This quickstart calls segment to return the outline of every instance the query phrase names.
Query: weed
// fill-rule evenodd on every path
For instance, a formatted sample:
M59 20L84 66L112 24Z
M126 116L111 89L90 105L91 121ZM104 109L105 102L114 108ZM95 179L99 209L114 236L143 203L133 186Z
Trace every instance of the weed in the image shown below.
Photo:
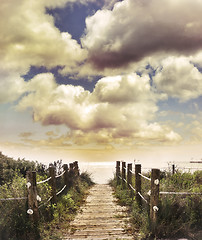
M190 238L191 235L194 240L193 233L201 232L202 220L202 203L200 195L191 195L187 196L177 195L163 195L160 199L160 204L159 209L158 226L156 234L156 238L185 237ZM110 184L114 187L116 197L118 197L120 204L129 206L131 217L132 229L135 234L138 230L139 234L138 239L151 239L149 211L149 205L143 205L139 207L135 200L131 198L130 191L123 189L121 185L116 186L116 177L115 179L110 180ZM164 172L161 176L161 184L160 182L161 191L185 191L201 193L202 189L201 183L202 179L202 171L198 171L192 174L190 173L182 173L178 171L176 174L172 175L169 173ZM142 180L142 192L148 192L150 186L147 181ZM133 177L133 184L135 184L135 180Z

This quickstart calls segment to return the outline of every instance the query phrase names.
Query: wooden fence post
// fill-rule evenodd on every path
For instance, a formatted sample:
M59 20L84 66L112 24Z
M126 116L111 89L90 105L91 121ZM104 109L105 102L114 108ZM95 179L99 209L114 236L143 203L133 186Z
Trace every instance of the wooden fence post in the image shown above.
M125 183L126 177L126 162L122 162L122 188L125 189L126 187L126 181Z
M78 177L79 176L79 172L78 161L76 161L72 164L74 164L74 168L75 176Z
M64 176L64 185L66 185L67 186L65 190L66 194L67 193L68 187L68 165L66 164L63 165L63 170L65 171Z
M116 181L117 185L120 185L120 161L116 161Z
M129 163L127 166L127 180L128 188L130 191L130 197L134 198L133 197L134 195L133 192L135 192L131 189L132 183L132 163Z
M158 169L152 169L151 176L151 188L150 205L150 213L151 229L153 234L156 234L157 223L158 219L159 203L159 190L160 174L160 170Z
M51 188L51 193L52 197L51 202L52 204L56 204L57 203L56 188L56 180L55 175L56 175L55 171L55 167L53 166L49 166L49 174L51 178L49 181Z
M139 173L141 174L141 164L135 164L135 186L136 192L135 196L136 194L136 199L138 206L141 206L142 204L142 200L139 194L138 193L138 192L141 193L141 176L140 177Z
M29 239L31 240L35 240L39 239L40 236L39 235L38 225L39 221L39 214L37 198L37 194L36 179L36 172L34 171L28 171L26 172L27 184L28 202L28 206L27 213L29 214L29 218L32 224L32 230L29 235Z
M172 175L176 174L175 173L175 164L173 164L172 167Z
M39 214L38 207L37 196L36 179L36 172L34 171L27 171L26 176L27 180L27 184L28 200L28 213L30 217L31 221L34 221L32 222L37 223L39 219Z
M68 181L68 188L71 188L73 185L74 180L75 180L74 165L73 163L70 163L69 166Z

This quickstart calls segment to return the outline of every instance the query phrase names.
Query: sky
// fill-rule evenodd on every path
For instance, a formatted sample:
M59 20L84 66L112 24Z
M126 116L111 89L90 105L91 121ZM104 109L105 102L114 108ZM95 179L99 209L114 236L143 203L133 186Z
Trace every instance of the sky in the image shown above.
M0 21L0 151L9 156L36 160L46 163L59 159L68 162L77 160L83 163L107 163L121 160L142 162L146 166L160 166L166 163L176 161L188 161L192 159L201 159L202 139L202 22L202 1L198 0L49 0L33 0L1 0Z

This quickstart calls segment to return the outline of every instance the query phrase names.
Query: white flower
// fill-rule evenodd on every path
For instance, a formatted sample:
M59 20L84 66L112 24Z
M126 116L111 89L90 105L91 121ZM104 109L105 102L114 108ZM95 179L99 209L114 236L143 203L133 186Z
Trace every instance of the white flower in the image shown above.
M28 209L27 212L30 216L31 215L33 214L33 210L32 209Z
M41 198L38 194L37 197L37 201L41 202Z
M154 180L154 184L157 185L159 185L159 179L155 179L157 180Z
M153 206L153 211L156 212L160 209L156 206Z
M30 188L31 187L31 183L29 182L27 182L26 186L27 184L27 188Z
M151 194L151 190L149 190L147 194L150 196Z

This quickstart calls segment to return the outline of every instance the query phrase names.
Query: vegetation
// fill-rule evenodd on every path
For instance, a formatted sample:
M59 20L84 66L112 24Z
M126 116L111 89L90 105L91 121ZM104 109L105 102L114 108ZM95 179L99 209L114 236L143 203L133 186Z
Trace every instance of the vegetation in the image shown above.
M56 240L62 239L63 231L66 231L69 227L70 222L74 217L76 213L80 206L84 203L86 194L89 187L94 184L89 175L87 172L83 172L85 173L81 173L79 178L76 184L64 195L63 195L59 197L57 205L49 205L45 208L50 212L50 208L51 208L53 213L53 217L50 222L50 220L46 219L45 215L43 214L44 219L40 229L41 233L41 239L45 240L49 240L53 239Z
M62 233L62 229L68 227L69 222L73 217L75 213L84 200L87 190L93 183L88 173L85 172L80 174L79 178L74 182L73 186L62 194L59 195L57 199L57 205L47 202L50 196L50 187L48 183L37 185L37 191L42 200L39 210L40 216L39 224L35 228L35 232L37 235L37 239L42 239L46 240L51 239L59 239ZM31 170L37 170L37 182L44 180L48 177L47 168L46 166L37 162L32 162L22 159L15 160L0 153L0 199L15 198L22 198L27 196L26 177L26 171ZM0 239L4 240L24 240L31 239L30 236L33 235L33 226L27 213L27 199L18 199L20 200L0 201ZM62 161L60 160L53 163L56 168L56 173L59 174L62 172ZM57 186L59 190L63 185L58 177L57 182Z
M16 176L22 177L25 178L26 176L26 172L29 170L36 170L38 174L43 175L45 172L47 168L44 164L36 162L18 158L19 159L15 160L2 154L2 152L0 152L0 184L6 183L10 182L11 183Z
M167 239L183 237L187 237L189 239L194 239L198 240L200 238L197 234L201 234L202 228L202 204L201 195L161 195L160 199L159 214L156 236L151 234L149 214L149 205L143 202L142 207L138 206L136 201L131 196L131 190L123 189L121 185L116 186L116 177L110 182L115 189L115 193L119 200L120 204L129 206L131 215L131 221L134 234L137 235L137 239L152 239L156 238ZM177 173L173 175L165 172L161 173L160 191L181 192L187 192L202 193L202 171L197 171L193 173L183 173L177 170ZM149 202L149 197L147 194L150 188L150 182L143 179L142 182L142 193ZM149 173L147 177L151 177Z

